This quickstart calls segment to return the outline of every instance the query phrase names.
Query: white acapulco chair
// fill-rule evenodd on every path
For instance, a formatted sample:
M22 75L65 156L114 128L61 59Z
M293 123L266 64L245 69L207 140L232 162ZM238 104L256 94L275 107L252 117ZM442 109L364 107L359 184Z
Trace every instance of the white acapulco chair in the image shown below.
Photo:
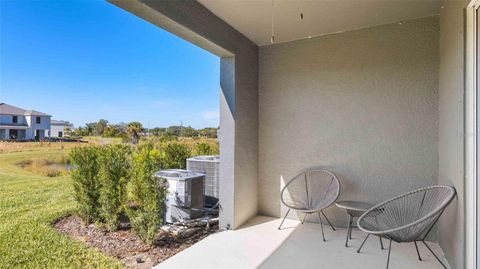
M422 242L444 268L447 268L427 244L424 240L428 235L446 208L456 195L456 191L454 187L442 185L433 186L422 188L403 194L374 206L363 214L358 220L358 227L368 234L364 241L364 243L370 234L380 236L389 239L389 248L386 268L388 269L389 265L392 241L399 243L413 242L415 246L419 260L422 260L418 247L417 242ZM363 242L359 249L363 246Z
M292 178L284 187L281 192L281 201L288 209L278 229L280 229L291 209L292 210L305 214L301 224L303 224L307 216L311 214L317 213L321 227L323 242L325 239L321 215L323 216L334 231L336 230L322 211L332 205L337 199L340 193L340 183L335 174L329 171L320 169L309 169Z

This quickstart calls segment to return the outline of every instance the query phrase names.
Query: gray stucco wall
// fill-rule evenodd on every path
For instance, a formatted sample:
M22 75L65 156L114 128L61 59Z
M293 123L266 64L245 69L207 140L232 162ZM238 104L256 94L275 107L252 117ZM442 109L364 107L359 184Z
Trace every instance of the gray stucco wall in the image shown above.
M464 228L464 145L464 9L467 1L447 1L440 15L440 69L439 92L439 171L438 180L440 184L454 185L457 190L457 197L445 212L439 223L439 241L452 268L464 268L465 241Z
M259 193L259 213L279 217L282 212L279 198L282 181L288 179L307 167L318 166L329 169L336 173L342 184L341 199L355 199L373 202L378 202L409 190L436 183L438 168L438 96L439 32L438 17L429 17L392 24L259 48ZM344 213L333 207L327 211L336 225L345 226L346 218Z
M258 47L248 39L216 16L198 2L189 0L164 1L148 0L109 0L114 4L221 57L221 77L219 82L221 86L220 101L220 176L222 180L220 184L220 195L222 212L220 222L221 227L229 226L235 229L257 213L258 118Z

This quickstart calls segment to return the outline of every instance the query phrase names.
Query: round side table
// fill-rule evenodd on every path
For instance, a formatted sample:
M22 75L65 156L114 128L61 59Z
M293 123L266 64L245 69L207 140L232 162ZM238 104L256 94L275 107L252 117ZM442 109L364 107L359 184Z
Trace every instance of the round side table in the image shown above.
M353 238L352 237L352 228L354 228L353 219L359 217L365 212L369 209L375 205L370 203L365 202L355 201L338 201L337 203L336 201L336 206L341 209L345 210L349 217L345 247L348 247L348 240ZM357 252L359 252L359 251L365 242L368 237L368 235L365 239ZM381 249L383 249L383 243L380 236L379 238L381 246Z

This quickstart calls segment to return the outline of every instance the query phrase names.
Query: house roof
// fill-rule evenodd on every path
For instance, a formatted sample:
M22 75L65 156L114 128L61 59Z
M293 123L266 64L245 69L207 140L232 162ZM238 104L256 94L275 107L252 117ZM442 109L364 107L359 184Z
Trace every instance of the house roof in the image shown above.
M45 116L50 116L48 114L34 110L27 110L17 107L5 103L1 103L0 101L0 114L19 115L26 115Z
M51 123L51 125L62 125L66 122L59 120L53 120L52 118Z
M25 114L23 115L28 115L43 116L51 116L45 113L34 110L26 110Z
M51 122L51 125L60 125L64 126L64 125L68 126L72 126L72 124L67 124L67 122L62 120L53 120L53 119L49 122Z

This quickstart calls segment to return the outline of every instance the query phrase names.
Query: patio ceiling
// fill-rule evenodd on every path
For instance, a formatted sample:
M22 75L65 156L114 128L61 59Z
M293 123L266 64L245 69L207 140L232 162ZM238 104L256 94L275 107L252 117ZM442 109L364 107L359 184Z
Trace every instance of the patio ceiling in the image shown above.
M274 19L275 43L278 43L318 36L326 34L346 31L410 19L439 14L442 2L438 0L330 0L318 1L296 0L275 0ZM216 15L254 42L260 46L270 44L272 0L241 1L237 0L230 1L220 0L197 0ZM300 21L300 12L304 13L304 19Z

